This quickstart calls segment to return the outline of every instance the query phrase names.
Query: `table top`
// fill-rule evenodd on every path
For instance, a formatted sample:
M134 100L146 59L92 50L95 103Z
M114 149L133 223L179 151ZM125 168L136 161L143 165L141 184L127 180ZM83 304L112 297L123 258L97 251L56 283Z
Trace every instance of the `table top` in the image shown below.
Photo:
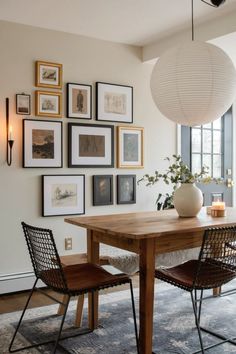
M212 217L211 215L207 215L205 206L203 207L199 214L195 217L191 218L180 218L175 209L149 212L142 212L92 216L84 216L69 218L65 218L65 222L91 230L105 233L115 235L118 237L122 237L134 239L139 239L157 237L157 238L165 234L171 234L185 232L201 231L207 228L212 227L229 226L236 225L236 208L227 208L225 217Z

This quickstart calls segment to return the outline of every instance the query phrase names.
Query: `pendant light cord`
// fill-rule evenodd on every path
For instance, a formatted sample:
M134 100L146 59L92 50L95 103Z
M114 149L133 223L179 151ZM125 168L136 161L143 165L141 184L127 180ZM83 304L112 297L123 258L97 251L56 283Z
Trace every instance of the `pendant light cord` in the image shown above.
M194 41L194 17L193 10L194 12L193 7L193 0L192 0L191 5L191 10L192 24L192 41Z

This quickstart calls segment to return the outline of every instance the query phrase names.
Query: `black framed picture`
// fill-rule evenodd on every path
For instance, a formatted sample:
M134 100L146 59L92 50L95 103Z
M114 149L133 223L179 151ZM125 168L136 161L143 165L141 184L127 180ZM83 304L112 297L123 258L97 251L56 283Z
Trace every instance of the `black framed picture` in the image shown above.
M16 114L23 115L30 115L31 113L31 95L22 93L23 94L16 94Z
M93 178L93 205L95 206L108 205L112 205L113 203L113 175L94 175Z
M117 204L135 204L136 202L136 175L117 175Z
M67 83L67 117L69 118L92 119L92 87L93 86L89 85L74 83Z
M42 175L42 215L45 216L72 215L79 215L85 213L85 175Z
M62 122L42 120L23 119L23 167L27 168L32 167L42 168L43 167L57 168L61 168L63 159L62 146L62 134L63 129Z
M96 119L102 121L122 122L127 123L133 123L133 87L131 86L120 85L108 83L100 82L96 82Z
M104 125L72 123L68 123L68 149L69 159L68 163L69 167L114 167L114 127L110 125Z

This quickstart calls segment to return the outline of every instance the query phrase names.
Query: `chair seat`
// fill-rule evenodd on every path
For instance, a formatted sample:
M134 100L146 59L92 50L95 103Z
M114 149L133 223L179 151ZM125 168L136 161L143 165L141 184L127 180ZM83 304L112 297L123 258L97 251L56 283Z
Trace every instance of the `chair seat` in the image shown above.
M109 287L116 286L122 284L129 283L130 281L129 277L125 275L113 275L108 272L100 266L90 263L85 263L64 267L63 271L66 281L68 288L68 292L73 296L85 293L92 291L103 289ZM51 270L44 271L41 275L43 280L47 279L53 280L55 276L55 272L59 271L55 268L54 270L50 269Z
M235 272L224 268L216 262L215 263L206 261L201 263L201 271L197 278L197 282L193 285L199 265L199 260L191 260L184 263L174 267L165 269L159 269L155 270L155 277L162 280L170 283L176 286L192 292L193 288L198 289L208 289L218 287L231 280L235 277Z

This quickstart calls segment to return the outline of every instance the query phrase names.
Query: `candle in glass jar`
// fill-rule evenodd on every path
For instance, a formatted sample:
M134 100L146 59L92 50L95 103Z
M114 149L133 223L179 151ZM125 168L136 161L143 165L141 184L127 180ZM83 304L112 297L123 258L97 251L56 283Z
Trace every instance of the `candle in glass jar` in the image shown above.
M215 201L217 202L212 202L212 210L225 210L225 202L219 201Z

